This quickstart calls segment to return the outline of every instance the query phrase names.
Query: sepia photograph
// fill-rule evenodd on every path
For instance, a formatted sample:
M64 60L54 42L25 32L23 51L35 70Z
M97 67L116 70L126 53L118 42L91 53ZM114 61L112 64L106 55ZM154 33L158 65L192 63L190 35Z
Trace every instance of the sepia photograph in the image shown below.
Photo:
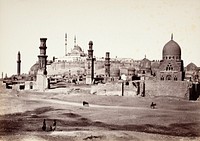
M0 0L0 122L0 141L200 141L200 0Z

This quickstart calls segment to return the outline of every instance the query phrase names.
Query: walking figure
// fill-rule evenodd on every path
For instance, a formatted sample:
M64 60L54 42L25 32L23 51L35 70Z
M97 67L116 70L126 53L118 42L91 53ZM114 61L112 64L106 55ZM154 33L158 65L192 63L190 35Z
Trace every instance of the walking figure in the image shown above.
M44 132L46 129L46 122L44 118L42 129Z
M56 120L54 118L54 124L53 122L52 130L55 131L56 127Z

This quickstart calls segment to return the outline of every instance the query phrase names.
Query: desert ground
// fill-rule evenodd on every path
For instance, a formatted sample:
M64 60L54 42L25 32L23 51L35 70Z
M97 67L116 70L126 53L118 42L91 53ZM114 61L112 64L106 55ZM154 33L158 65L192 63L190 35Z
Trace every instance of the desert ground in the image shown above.
M200 140L200 101L189 101L186 99L175 97L149 97L148 95L144 97L138 96L129 97L115 96L92 95L89 91L90 87L78 86L68 86L70 87L48 90L44 92L30 91L26 91L6 90L1 87L0 98L0 140L3 141L60 141L130 141L158 141L162 140L167 141L177 141ZM57 124L55 131L50 131L50 127L55 119ZM42 131L43 120L46 119L47 131ZM150 108L151 102L155 102L157 105L155 109ZM90 106L83 106L83 101L87 101Z

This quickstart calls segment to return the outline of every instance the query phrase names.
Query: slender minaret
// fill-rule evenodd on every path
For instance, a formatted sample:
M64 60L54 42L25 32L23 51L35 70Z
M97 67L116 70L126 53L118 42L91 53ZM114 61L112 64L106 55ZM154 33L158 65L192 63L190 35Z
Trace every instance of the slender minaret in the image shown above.
M67 33L65 33L65 56L67 56Z
M87 72L86 73L86 84L92 84L94 77L94 64L95 58L93 56L93 42L91 41L90 40L89 45L88 55L86 67Z
M44 93L45 89L48 89L49 87L49 82L47 76L47 71L46 67L47 63L47 59L48 55L47 57L46 52L47 47L46 46L46 42L47 38L40 38L40 45L39 50L40 48L40 54L38 56L39 67L36 78L36 87L39 91L43 91Z
M74 47L76 47L76 34L74 37Z
M105 63L105 75L106 77L110 77L110 53L108 52L106 52Z
M3 71L2 73L2 80L3 78Z
M19 77L21 70L21 55L19 51L18 50L17 59L17 74Z
M39 46L40 50L40 55L38 55L39 63L39 69L42 70L44 75L48 74L47 73L46 67L47 61L47 57L49 56L46 55L46 51L47 47L46 46L46 42L47 38L40 38L40 48Z

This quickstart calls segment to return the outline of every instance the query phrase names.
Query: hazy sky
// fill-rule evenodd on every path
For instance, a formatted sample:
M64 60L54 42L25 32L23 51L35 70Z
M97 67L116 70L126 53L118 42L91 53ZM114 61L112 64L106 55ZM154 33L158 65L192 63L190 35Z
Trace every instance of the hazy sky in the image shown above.
M74 34L77 36L77 42L86 52L88 48L88 43L91 39L93 41L94 55L100 57L105 56L105 52L109 51L112 58L113 56L137 59L143 59L146 53L147 58L151 60L158 60L162 59L162 52L163 46L171 39L171 33L174 33L174 39L180 46L182 50L182 58L184 61L184 66L191 62L195 63L198 66L200 66L200 0L0 0L0 72L8 73L8 75L16 74L17 69L16 66L17 52L20 51L22 60L22 73L27 73L32 65L38 60L37 55L39 54L40 38L45 36L47 39L47 51L48 59L52 59L53 56L64 56L65 51L64 40L64 36L65 32L68 33L68 51L73 47Z

